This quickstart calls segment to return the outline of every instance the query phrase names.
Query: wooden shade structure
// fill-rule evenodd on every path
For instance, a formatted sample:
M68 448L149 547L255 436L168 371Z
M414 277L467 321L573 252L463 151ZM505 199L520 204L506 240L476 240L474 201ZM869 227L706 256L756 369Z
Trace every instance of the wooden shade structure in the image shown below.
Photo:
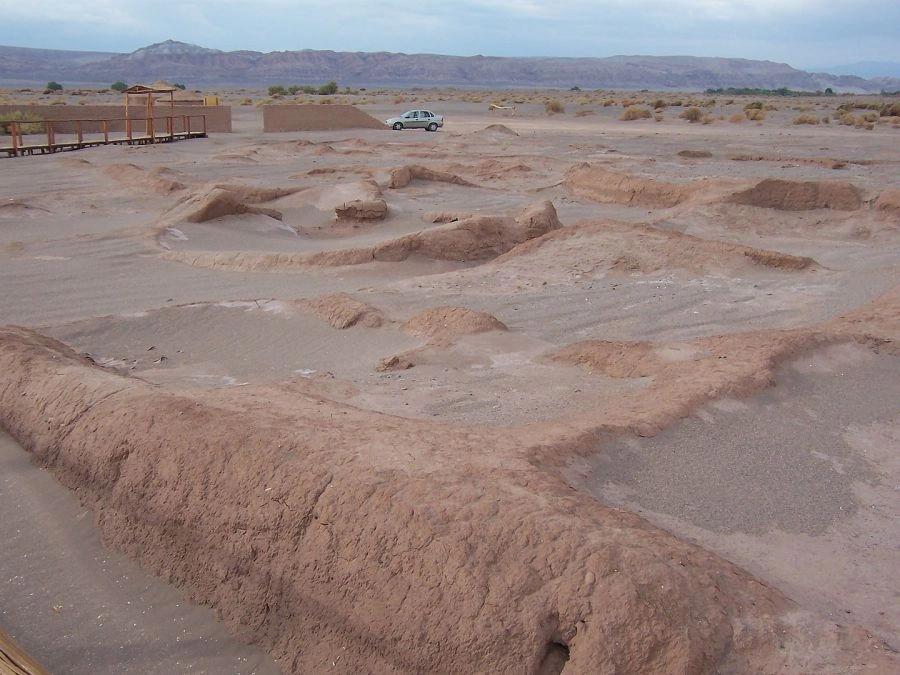
M146 96L146 133L152 136L153 103L154 95L159 94L168 94L169 102L174 115L174 93L177 88L163 81L157 81L150 85L134 85L126 89L123 93L125 97L125 112L126 124L129 128L129 136L130 134L130 122L129 107L131 96Z

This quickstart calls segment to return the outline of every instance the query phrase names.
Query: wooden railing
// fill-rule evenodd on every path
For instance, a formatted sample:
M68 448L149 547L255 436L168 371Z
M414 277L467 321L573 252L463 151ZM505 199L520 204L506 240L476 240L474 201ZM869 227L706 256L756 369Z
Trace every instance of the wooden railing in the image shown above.
M54 152L110 144L144 144L207 137L206 115L173 115L137 119L123 118L32 121L22 120L0 122L0 127L8 130L12 145L0 147L0 153L4 152L9 156ZM36 126L41 126L42 130L36 133L31 131Z

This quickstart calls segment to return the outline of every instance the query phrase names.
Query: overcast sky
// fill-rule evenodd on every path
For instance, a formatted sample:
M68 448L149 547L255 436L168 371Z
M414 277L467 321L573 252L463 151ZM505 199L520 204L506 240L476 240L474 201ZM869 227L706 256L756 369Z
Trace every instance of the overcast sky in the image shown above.
M0 41L1 45L60 49L129 52L152 43L173 39L223 50L247 49L266 52L309 48L342 51L380 51L463 55L530 56L686 55L736 57L784 62L805 69L863 61L900 61L900 0L555 0L316 0L0 0Z

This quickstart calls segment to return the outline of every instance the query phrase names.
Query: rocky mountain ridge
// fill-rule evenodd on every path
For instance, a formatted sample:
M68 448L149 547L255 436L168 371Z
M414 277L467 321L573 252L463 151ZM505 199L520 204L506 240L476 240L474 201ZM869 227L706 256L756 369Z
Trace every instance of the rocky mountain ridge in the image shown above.
M455 56L377 52L344 52L308 50L271 52L239 51L226 52L170 40L123 54L34 49L0 46L0 83L41 83L51 79L61 82L106 84L113 81L142 82L163 79L186 82L196 86L223 85L261 86L276 82L312 84L336 80L342 85L504 87L563 87L671 90L703 90L709 88L787 88L806 91L871 92L900 89L900 78L876 78L869 80L856 76L806 72L782 63L744 59L684 56L618 56L599 58Z

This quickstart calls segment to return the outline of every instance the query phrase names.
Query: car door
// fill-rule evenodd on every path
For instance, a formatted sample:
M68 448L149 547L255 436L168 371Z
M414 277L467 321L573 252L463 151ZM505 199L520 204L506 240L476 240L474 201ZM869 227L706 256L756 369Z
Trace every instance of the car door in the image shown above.
M421 110L419 113L419 120L421 128L427 128L428 124L432 121L433 115L430 111Z
M419 111L410 111L403 117L405 118L404 125L407 128L416 129L421 127L421 121L419 118Z

